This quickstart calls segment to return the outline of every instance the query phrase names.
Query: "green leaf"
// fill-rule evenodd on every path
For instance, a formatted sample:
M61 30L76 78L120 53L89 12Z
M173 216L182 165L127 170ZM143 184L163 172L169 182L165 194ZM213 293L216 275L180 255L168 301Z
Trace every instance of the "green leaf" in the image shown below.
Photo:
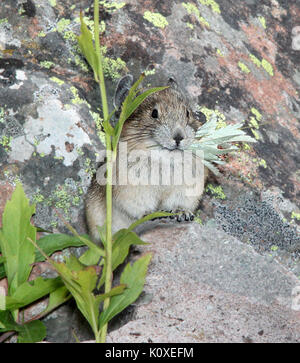
M120 116L118 121L115 127L115 135L112 141L112 150L116 150L124 123L126 120L126 116L127 110L136 95L136 91L138 87L143 80L145 76L143 73L142 73L137 81L133 84L128 93L122 105L122 108Z
M123 263L127 256L131 245L147 245L147 243L143 242L138 236L135 232L131 231L128 229L122 229L117 232L113 235L112 256L112 271L114 271L119 265ZM106 267L106 262L104 258L101 263L104 265L103 269L103 273L100 279L99 283L97 287L100 288L105 281Z
M98 262L100 258L105 256L105 254L104 250L99 248L99 246L92 244L91 244L89 249L79 258L80 262L86 265L96 265ZM105 246L106 236L106 226L105 224L101 227L98 226L99 236L100 234L100 239ZM96 248L93 247L96 246Z
M35 320L30 322L23 325L22 324L22 329L19 331L18 340L19 343L28 343L41 342L46 336L46 328L44 324L40 321L39 320Z
M2 253L2 255L5 259L4 266L8 282L10 296L16 291L17 287L26 281L30 274L35 257L35 248L27 239L28 237L35 241L36 239L36 229L30 222L30 220L35 211L35 205L29 205L29 201L27 198L21 185L18 183L12 195L11 200L7 201L2 218L3 227L0 233L0 246Z
M86 245L81 239L76 236L72 236L65 234L51 234L42 237L37 241L37 245L43 250L45 254L49 256L53 253L64 249L70 247L80 247ZM41 253L40 251L36 250L35 262L45 261L45 257ZM84 234L83 238L88 238L88 236Z
M136 300L143 290L144 285L145 281L145 277L149 263L151 259L151 254L147 254L136 261L133 265L127 264L122 274L120 279L120 283L127 285L127 289L120 295L114 296L111 298L110 303L107 309L101 313L99 318L100 328L113 318L115 316Z
M90 31L85 23L83 19L82 12L80 15L81 29L81 33L79 37L77 37L79 46L82 52L92 69L93 69L95 79L97 82L99 78L98 75L98 68L99 66L98 59L94 46L91 32Z
M95 334L97 331L97 321L99 313L99 307L97 304L95 297L92 292L96 285L97 276L95 267L91 266L85 268L81 270L82 265L73 255L64 263L51 262L61 277L66 287L70 292L74 298L79 309L91 326Z
M43 279L42 277L38 277L38 278L32 281L21 284L12 295L6 297L6 310L13 310L18 309L27 305L39 299L61 287L63 283L60 277Z
M19 333L18 342L23 343L30 343L42 341L46 335L46 329L43 323L37 320L26 323L22 325L15 322L10 312L8 311L0 311L0 332L15 331Z
M4 264L1 264L0 267L0 279L1 279L6 276L5 267L4 269Z
M168 88L168 86L164 86L162 87L158 87L152 88L144 92L138 96L130 103L126 109L125 118L126 119L128 119L131 115L139 106L146 98L152 94Z
M85 268L75 256L71 256L65 263L52 262L57 271L61 277L66 287L70 292L74 298L79 309L89 323L96 335L98 331L99 304L107 297L122 293L126 286L123 284L111 290L108 294L104 294L96 296L92 293L96 286L97 276L95 267L91 266Z
M127 229L131 231L139 225L147 221L151 220L155 218L163 217L177 215L177 214L179 215L181 213L172 213L160 211L156 212L155 212L143 217L131 224L129 228Z
M88 240L88 235L83 235L79 237L65 234L50 234L40 238L37 242L37 244L46 255L51 256L54 252L62 250L69 247L80 247L85 245ZM40 251L36 249L35 252L35 258L34 262L40 262L45 260L45 258ZM5 268L3 264L4 257L0 257L0 279L6 276ZM96 253L94 252L97 251L97 255L102 255L105 253L99 247L95 245L95 248L92 249L92 253ZM93 242L90 241L90 247Z
M68 289L64 286L61 286L61 287L50 293L48 305L46 309L41 313L41 315L45 315L47 314L65 302L71 298L71 294L70 294Z
M0 311L0 333L8 331L14 331L17 329L14 327L18 327L18 325L14 320L10 312L6 310L7 311Z

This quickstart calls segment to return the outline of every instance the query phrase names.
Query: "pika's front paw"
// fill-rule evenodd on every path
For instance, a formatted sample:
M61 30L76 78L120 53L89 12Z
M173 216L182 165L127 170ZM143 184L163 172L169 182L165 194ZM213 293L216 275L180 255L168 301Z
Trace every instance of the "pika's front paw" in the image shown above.
M187 221L185 222L193 221L194 219L194 214L189 212L183 212L183 213L178 215L176 218L177 222L178 222Z

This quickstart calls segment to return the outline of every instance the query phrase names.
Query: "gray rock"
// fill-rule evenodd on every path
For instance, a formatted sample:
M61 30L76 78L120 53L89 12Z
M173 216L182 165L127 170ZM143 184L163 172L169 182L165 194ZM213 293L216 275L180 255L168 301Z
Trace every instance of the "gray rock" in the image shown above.
M150 243L149 247L143 247L141 253L152 251L153 257L148 274L144 293L152 298L152 302L138 301L135 305L135 319L109 335L110 341L115 342L243 342L300 342L300 335L299 302L300 281L281 265L265 256L260 255L247 245L219 230L192 223L188 225L170 228L159 228L144 235L143 239Z

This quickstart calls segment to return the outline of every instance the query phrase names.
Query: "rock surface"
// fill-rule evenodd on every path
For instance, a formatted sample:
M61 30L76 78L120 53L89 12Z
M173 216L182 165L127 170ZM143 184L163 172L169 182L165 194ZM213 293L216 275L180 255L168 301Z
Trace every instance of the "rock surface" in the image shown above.
M151 251L153 256L147 278L144 295L136 304L134 320L110 334L111 342L300 342L300 283L297 278L270 256L262 256L256 253L252 247L243 243L221 231L192 223L188 225L171 228L160 228L146 233L143 239L151 245L142 248L143 253Z
M136 76L155 65L148 78L150 85L164 85L170 77L174 78L190 103L195 114L203 122L214 113L220 122L246 122L248 133L256 138L258 142L229 157L220 177L211 179L198 211L204 227L190 227L184 232L180 229L148 232L147 238L156 240L154 261L146 292L153 295L151 305L157 312L152 314L160 329L147 326L149 334L142 335L142 316L148 319L151 313L144 304L129 316L139 318L120 328L128 339L142 340L149 336L154 341L248 341L297 341L297 314L290 309L291 292L296 278L300 278L299 241L300 153L299 145L300 89L299 47L300 5L298 1L270 0L190 0L100 1L100 17L102 21L102 43L105 47L105 70L110 100L118 78L129 71ZM16 180L21 180L27 194L37 205L35 225L56 231L64 231L63 224L56 215L56 209L82 233L86 231L83 212L84 196L95 168L99 152L103 147L98 136L103 137L99 107L99 90L90 70L80 54L74 33L80 35L79 15L82 8L87 22L93 18L92 0L2 0L0 6L0 219L6 201L12 193ZM166 259L174 259L176 249L178 254L178 269L173 266L174 280L168 282L173 292L168 296L163 293L166 289L160 280L168 274ZM168 233L176 242L165 254L156 247L170 239L163 234ZM192 309L180 311L171 303L179 299L178 291L183 293L186 304L180 305ZM56 336L57 340L71 340L69 332ZM230 256L235 256L235 267L229 268ZM222 275L220 265L228 267L228 275ZM118 331L111 334L113 340L121 340ZM124 333L134 327L130 332L139 331L141 336ZM194 243L193 256L186 246ZM255 251L230 236L254 247ZM256 289L253 283L253 275L259 283ZM267 259L277 259L281 266ZM160 307L164 313L158 319ZM165 319L175 318L172 324ZM211 255L211 264L205 259ZM170 315L165 311L171 305ZM272 329L271 320L278 329ZM223 246L222 240L230 241Z

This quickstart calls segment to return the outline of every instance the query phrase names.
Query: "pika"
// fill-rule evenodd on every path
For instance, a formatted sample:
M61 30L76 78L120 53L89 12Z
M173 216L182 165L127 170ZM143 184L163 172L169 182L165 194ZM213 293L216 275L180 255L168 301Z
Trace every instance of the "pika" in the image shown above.
M193 154L190 158L186 156L186 151L195 141L195 132L202 124L196 119L179 91L170 87L149 96L130 117L124 124L120 139L120 143L126 143L127 154L125 160L127 173L133 175L146 176L147 182L141 185L132 178L121 185L115 184L112 188L112 232L114 233L122 228L127 228L136 220L150 213L157 211L180 211L184 212L177 220L193 220L193 214L199 203L204 187L204 182L207 176L207 170L203 165L203 160ZM86 197L86 218L90 234L93 240L99 241L99 233L97 228L105 223L106 213L105 184L97 181L96 175L94 175ZM190 182L191 176L198 183L196 189ZM116 162L116 175L120 172L120 165ZM186 178L180 178L181 172L183 170ZM180 170L177 181L174 176ZM140 158L132 157L136 153ZM140 156L144 155L143 161Z

